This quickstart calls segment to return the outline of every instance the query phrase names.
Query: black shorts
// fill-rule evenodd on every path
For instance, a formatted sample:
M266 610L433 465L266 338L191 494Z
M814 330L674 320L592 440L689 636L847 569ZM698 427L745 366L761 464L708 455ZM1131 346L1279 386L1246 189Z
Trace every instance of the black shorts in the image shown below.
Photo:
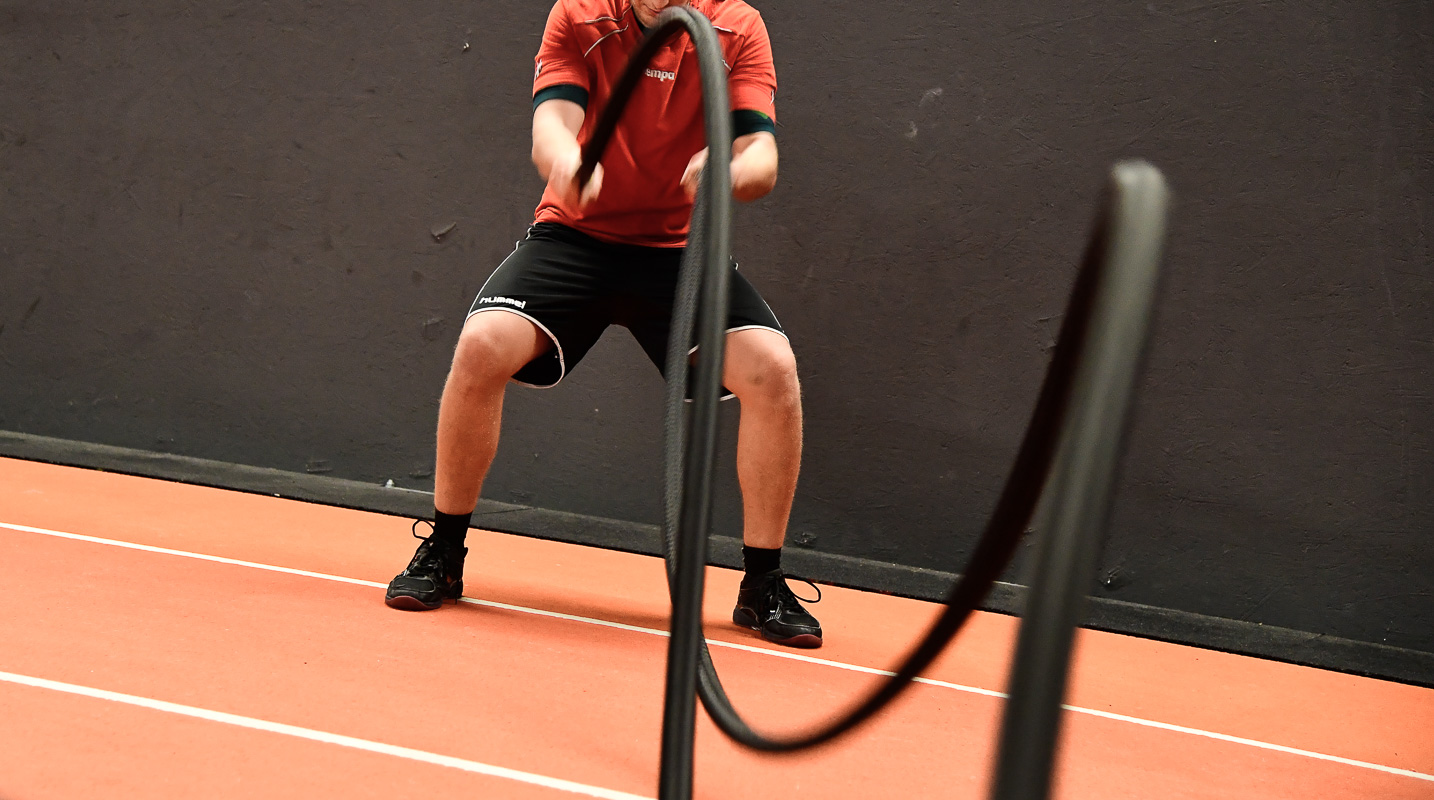
M611 324L626 327L659 370L665 369L670 321L682 249L606 243L559 223L537 223L484 284L468 315L499 310L528 318L553 341L554 349L526 365L513 375L513 381L538 388L554 387L583 357ZM733 263L727 332L762 327L786 336L774 314L755 288L739 273Z

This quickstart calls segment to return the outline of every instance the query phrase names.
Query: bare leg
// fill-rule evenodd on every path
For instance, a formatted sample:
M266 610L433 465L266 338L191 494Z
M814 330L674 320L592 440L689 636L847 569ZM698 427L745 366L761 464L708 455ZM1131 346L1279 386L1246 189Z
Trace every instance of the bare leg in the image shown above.
M821 625L790 591L774 557L783 544L798 478L802 445L801 401L794 356L784 336L767 329L749 329L728 334L724 384L736 394L741 404L736 466L744 505L744 575L732 617L735 624L758 631L764 639L793 647L820 647L823 641Z
M486 473L495 455L499 436L504 389L511 375L527 363L551 349L552 343L530 320L512 313L489 311L471 315L464 325L442 396L438 421L435 479L435 508L444 514L468 514L476 505Z
M782 547L797 484L802 448L802 416L800 392L794 355L786 338L771 329L748 329L728 334L723 381L741 403L737 450L737 472L743 500L744 520L743 542L750 547L773 549Z

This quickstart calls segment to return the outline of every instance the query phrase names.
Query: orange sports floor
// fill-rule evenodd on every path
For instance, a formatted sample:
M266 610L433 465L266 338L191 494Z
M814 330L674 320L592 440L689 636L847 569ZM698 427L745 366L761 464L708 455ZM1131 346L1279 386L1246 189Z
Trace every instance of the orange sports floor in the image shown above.
M382 604L382 587L412 554L409 520L168 482L0 458L0 576L10 599L0 625L0 798L476 798L653 797L656 783L667 609L662 563L652 558L479 531L470 536L466 602L421 615L390 610ZM1416 800L1434 798L1434 690L1086 630L1079 637L1055 795L1066 799L1183 798ZM696 795L702 798L984 798L1016 619L979 613L925 680L873 724L825 749L792 757L759 756L731 745L699 714ZM817 608L828 644L815 652L773 647L727 621L738 573L715 568L709 571L708 630L715 662L740 710L766 730L792 730L821 720L872 685L937 611L932 604L831 587Z

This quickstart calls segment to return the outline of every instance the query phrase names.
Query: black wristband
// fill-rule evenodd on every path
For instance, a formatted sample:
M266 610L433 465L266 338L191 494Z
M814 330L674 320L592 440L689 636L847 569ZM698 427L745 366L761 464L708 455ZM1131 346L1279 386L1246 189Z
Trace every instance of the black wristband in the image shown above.
M576 85L566 84L559 84L539 90L533 97L533 106L535 110L542 103L548 100L555 99L569 100L586 109L589 97L588 91Z

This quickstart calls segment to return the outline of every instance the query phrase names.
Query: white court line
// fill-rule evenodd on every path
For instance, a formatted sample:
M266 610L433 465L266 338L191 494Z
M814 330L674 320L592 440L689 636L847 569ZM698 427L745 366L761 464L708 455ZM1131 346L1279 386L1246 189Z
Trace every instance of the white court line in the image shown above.
M1063 705L1063 709L1076 713L1222 741L1433 782L1433 775L1240 737L1083 707ZM386 584L351 578L109 539L1 522L0 527L20 531L124 548L171 555L375 588L386 588ZM463 597L462 602L523 613L665 637L669 635L667 631L492 601ZM892 676L892 671L850 664L794 653L741 644L708 639L708 646L739 650L877 676ZM917 677L914 682L996 698L1006 698L1006 693L927 678Z
M855 665L789 652L738 643L707 639L709 647L719 647L749 652L867 674L890 677L896 673L887 670ZM461 602L572 621L663 637L670 636L668 631L643 627L574 615L466 597L461 597ZM970 693L1005 699L1006 693L921 677L917 677L913 681ZM382 584L372 584L376 586L387 586Z
M417 761L520 782L606 800L651 800L643 796L449 756L261 719L57 681L0 671L0 681L120 703L215 722Z

